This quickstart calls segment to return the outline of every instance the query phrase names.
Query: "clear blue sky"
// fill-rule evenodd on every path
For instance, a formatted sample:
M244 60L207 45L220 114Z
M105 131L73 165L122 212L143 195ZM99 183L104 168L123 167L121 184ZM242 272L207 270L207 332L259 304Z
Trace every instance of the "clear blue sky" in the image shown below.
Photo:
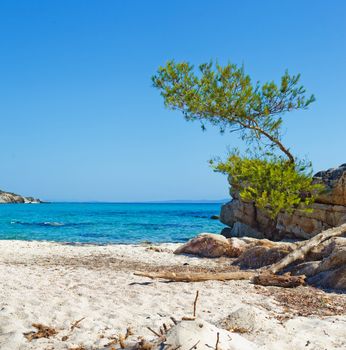
M49 200L66 200L135 201L177 199L214 199L228 197L228 186L224 176L213 173L206 162L210 157L226 154L227 147L241 144L234 134L220 136L213 128L202 134L199 125L185 122L179 113L165 110L159 93L151 85L151 78L157 67L170 59L187 60L197 64L213 59L243 64L255 80L265 81L279 78L286 68L292 73L301 72L303 84L316 95L317 101L309 110L287 116L285 141L295 154L310 157L316 170L337 166L346 161L345 83L346 79L346 1L276 1L214 1L191 0L187 1L43 0L1 0L0 5L0 110L1 126L0 149L0 188Z

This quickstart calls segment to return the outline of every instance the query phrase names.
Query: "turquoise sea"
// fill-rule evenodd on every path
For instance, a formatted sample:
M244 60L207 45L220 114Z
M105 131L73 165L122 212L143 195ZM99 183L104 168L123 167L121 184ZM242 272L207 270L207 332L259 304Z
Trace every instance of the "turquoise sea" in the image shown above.
M199 233L206 232L219 233L224 226L217 220L212 220L211 215L219 215L221 204L170 204L100 203L49 203L45 204L0 204L0 239L35 240L43 240L65 242L77 242L101 244L112 243L137 243L142 241L161 242L184 242Z

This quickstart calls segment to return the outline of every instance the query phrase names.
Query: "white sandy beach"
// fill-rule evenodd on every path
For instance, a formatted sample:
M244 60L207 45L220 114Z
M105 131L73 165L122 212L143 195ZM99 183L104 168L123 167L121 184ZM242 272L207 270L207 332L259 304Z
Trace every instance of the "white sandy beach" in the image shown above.
M229 268L229 259L204 259L186 256L178 256L171 254L177 244L160 245L163 251L148 250L148 245L109 245L105 246L83 245L69 245L45 242L0 241L0 350L28 349L45 350L73 349L80 345L87 349L108 349L104 345L110 342L112 336L125 332L128 326L136 333L133 337L144 336L149 339L154 336L146 327L158 328L163 322L170 323L170 316L178 318L191 313L196 291L200 292L196 315L218 326L231 327L229 322L247 330L243 336L257 344L262 349L346 349L346 317L345 313L346 295L323 292L309 287L300 287L294 290L284 290L280 288L255 286L246 281L187 283L166 283L132 275L135 270L152 271L182 269L200 270L207 269L224 270ZM28 341L22 334L33 330L32 323L39 323L56 328L59 333L52 337ZM316 312L311 306L311 315L306 305L315 305L317 299L322 309ZM83 318L78 327L71 331L71 324ZM287 291L287 299L281 295ZM233 312L231 320L226 320ZM65 335L67 340L61 341Z

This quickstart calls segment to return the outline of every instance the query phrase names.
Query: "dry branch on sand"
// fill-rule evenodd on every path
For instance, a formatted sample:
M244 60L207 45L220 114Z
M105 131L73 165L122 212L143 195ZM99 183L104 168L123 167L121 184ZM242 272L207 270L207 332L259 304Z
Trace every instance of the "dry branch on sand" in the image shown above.
M24 334L25 338L29 341L31 341L34 339L44 338L48 338L57 334L58 332L57 330L51 327L38 323L33 323L32 326L38 330L25 333Z
M71 326L70 330L72 331L76 328L79 328L80 326L79 327L80 322L81 322L86 318L84 317L74 322Z
M288 274L282 275L276 275L265 271L262 273L258 274L254 272L246 271L240 271L238 272L233 272L216 274L202 273L186 274L188 273L169 273L165 272L159 273L135 273L135 275L147 277L152 279L157 278L177 282L199 282L211 280L217 280L221 281L232 280L249 280L258 285L269 286L276 286L290 288L305 284L305 275L293 276Z
M274 286L288 288L293 288L305 284L305 278L307 278L303 275L296 276L292 276L289 274L280 275L276 275L271 273L263 273L257 275L253 277L252 282L257 285L270 286Z
M187 273L183 272L179 273L169 272L162 272L154 273L139 272L135 272L134 275L139 276L147 277L153 279L163 279L171 281L180 282L199 282L211 280L218 280L222 281L231 280L247 280L253 277L256 273L249 271L236 271L225 273L210 273L206 272L196 273Z

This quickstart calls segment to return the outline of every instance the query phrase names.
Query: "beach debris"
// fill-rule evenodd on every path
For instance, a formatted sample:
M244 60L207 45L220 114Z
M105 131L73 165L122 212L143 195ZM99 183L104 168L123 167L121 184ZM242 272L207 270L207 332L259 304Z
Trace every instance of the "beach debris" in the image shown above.
M161 252L172 253L172 250L167 248L160 247L158 246L152 245L148 247L144 250L148 251Z
M71 332L72 331L76 328L80 328L80 324L79 326L80 322L81 322L86 318L84 317L72 323L71 327L70 328Z
M33 331L25 333L24 332L24 337L30 342L34 339L44 338L48 338L57 334L58 334L58 331L54 328L47 326L44 325L40 323L33 323L32 326L33 327L37 329L37 331Z
M197 289L196 294L196 295L193 306L193 316L196 317L196 312L197 302L199 294L199 292Z
M218 280L222 281L231 280L250 280L257 273L250 271L236 271L220 273L196 272L197 273L187 272L168 272L162 271L164 272L135 272L134 275L138 276L147 277L153 279L161 279L178 282L199 282L211 280Z
M287 319L297 316L309 317L314 316L321 318L338 315L346 315L346 305L345 300L342 294L331 295L313 287L308 286L306 287L299 287L295 289L285 289L272 287L266 288L262 288L256 292L265 296L269 296L275 300L276 302L285 312L283 316ZM234 323L240 316L243 317L246 312L242 311L241 313L234 315L234 313L230 314L229 324ZM259 324L256 318L254 324L255 325ZM251 320L251 316L246 318ZM244 323L240 323L240 325L245 325Z
M178 323L178 322L172 315L170 318L174 324L175 325L179 324Z
M225 281L230 280L248 280L257 285L270 286L275 286L289 288L300 286L305 284L306 275L292 276L288 273L281 275L276 275L264 270L261 274L253 271L237 271L221 273L207 273L209 272L201 273L173 273L169 272L153 273L136 272L134 275L146 277L153 279L157 278L177 282L201 282L211 280Z
M162 335L154 330L150 327L148 327L146 328L150 331L156 336L160 338L162 337Z
M108 337L108 339L111 341L104 345L105 348L118 344L119 344L122 349L126 348L127 346L126 342L124 341L128 340L128 338L134 334L131 328L129 326L126 330L126 331L125 335L121 334L117 336Z
M306 275L291 276L291 274L287 273L283 275L277 275L270 273L265 272L254 276L252 279L252 283L257 284L255 285L270 286L274 286L278 287L291 288L297 287L305 284Z
M114 345L116 345L118 342L118 337L109 337L107 338L111 341L109 342L103 346L106 348Z
M217 338L215 348L215 350L219 350L219 340L220 342L219 335L219 331L217 334Z

